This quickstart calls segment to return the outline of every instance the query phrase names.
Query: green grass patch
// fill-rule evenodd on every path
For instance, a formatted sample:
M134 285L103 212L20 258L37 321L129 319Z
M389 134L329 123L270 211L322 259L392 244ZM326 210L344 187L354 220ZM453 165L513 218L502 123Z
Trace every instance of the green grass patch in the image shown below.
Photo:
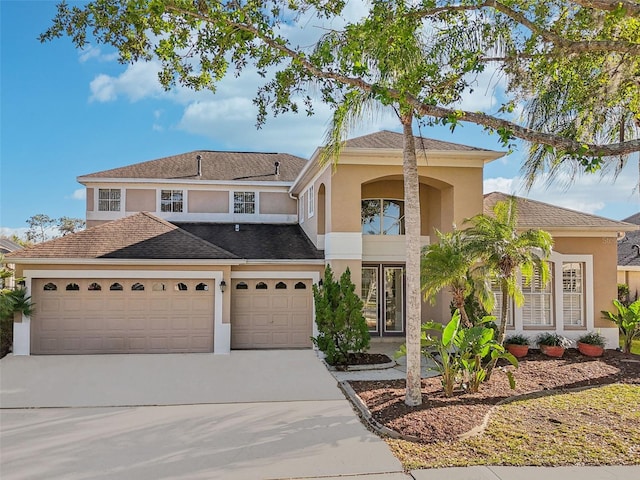
M480 435L461 441L420 444L399 440L387 439L390 447L406 469L430 468L478 465L526 465L549 466L574 465L627 465L640 464L640 385L615 384L573 392L520 400L497 407L493 413L487 429Z

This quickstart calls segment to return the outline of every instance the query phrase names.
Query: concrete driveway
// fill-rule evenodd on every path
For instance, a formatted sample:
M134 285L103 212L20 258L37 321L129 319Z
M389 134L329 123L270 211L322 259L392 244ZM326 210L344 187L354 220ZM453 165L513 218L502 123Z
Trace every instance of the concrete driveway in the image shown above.
M364 428L337 387L336 382L312 351L235 351L226 357L208 354L11 357L0 360L0 472L3 479L95 479L266 479L377 474L389 479L405 479L400 464L382 440Z

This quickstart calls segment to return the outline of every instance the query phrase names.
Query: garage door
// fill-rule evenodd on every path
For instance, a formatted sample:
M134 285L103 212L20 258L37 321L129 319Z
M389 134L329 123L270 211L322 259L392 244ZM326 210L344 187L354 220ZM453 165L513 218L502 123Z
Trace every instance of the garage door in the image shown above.
M232 281L231 324L231 347L238 349L265 348L311 348L312 322L312 280L295 279L289 280L242 279Z
M212 280L136 279L115 279L35 279L32 284L32 297L35 304L35 313L32 318L31 329L31 350L33 354L157 353L213 352L213 319L214 305Z

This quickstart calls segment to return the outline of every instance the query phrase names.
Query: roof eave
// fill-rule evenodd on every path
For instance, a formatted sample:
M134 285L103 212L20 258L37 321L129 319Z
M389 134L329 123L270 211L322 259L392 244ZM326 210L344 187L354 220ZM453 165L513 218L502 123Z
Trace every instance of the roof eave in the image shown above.
M108 183L131 184L141 183L160 184L176 184L199 185L229 185L272 186L288 188L294 183L291 181L265 181L229 180L213 180L191 179L173 179L151 178L134 178L128 177L124 178L112 177L85 177L81 176L76 178L77 182L83 185L90 183Z
M167 265L176 266L177 262L182 266L213 265L238 265L245 264L247 260L241 259L128 259L106 258L59 258L12 258L14 264L21 265L42 265L46 264L53 265L67 265L71 264L88 265L141 265L145 266L154 265Z

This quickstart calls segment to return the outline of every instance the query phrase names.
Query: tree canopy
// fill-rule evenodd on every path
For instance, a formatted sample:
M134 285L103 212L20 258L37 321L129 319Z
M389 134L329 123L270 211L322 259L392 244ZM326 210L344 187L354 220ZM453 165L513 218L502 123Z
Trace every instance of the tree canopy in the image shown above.
M529 142L530 149L525 169L530 179L567 164L576 171L595 171L607 163L620 168L631 153L640 151L640 2L633 0L421 0L371 0L364 18L344 19L345 0L270 1L158 0L93 0L79 6L60 3L53 24L40 38L45 41L67 34L80 49L93 41L117 48L122 63L157 59L163 65L158 77L165 89L180 84L197 89L212 89L227 74L255 68L265 79L255 96L259 126L269 115L298 110L314 111L311 91L318 91L322 101L336 106L355 91L365 93L384 105L408 105L424 121L455 126L461 122L472 122L497 133L507 146L516 138ZM458 107L462 97L473 93L476 75L492 68L504 86L504 102L493 111L465 111ZM407 64L402 80L389 83L379 76L381 58L393 59L404 54L407 38L421 38L422 60ZM294 20L303 16L327 25L342 17L341 26L327 28L313 45L297 45L290 34Z

